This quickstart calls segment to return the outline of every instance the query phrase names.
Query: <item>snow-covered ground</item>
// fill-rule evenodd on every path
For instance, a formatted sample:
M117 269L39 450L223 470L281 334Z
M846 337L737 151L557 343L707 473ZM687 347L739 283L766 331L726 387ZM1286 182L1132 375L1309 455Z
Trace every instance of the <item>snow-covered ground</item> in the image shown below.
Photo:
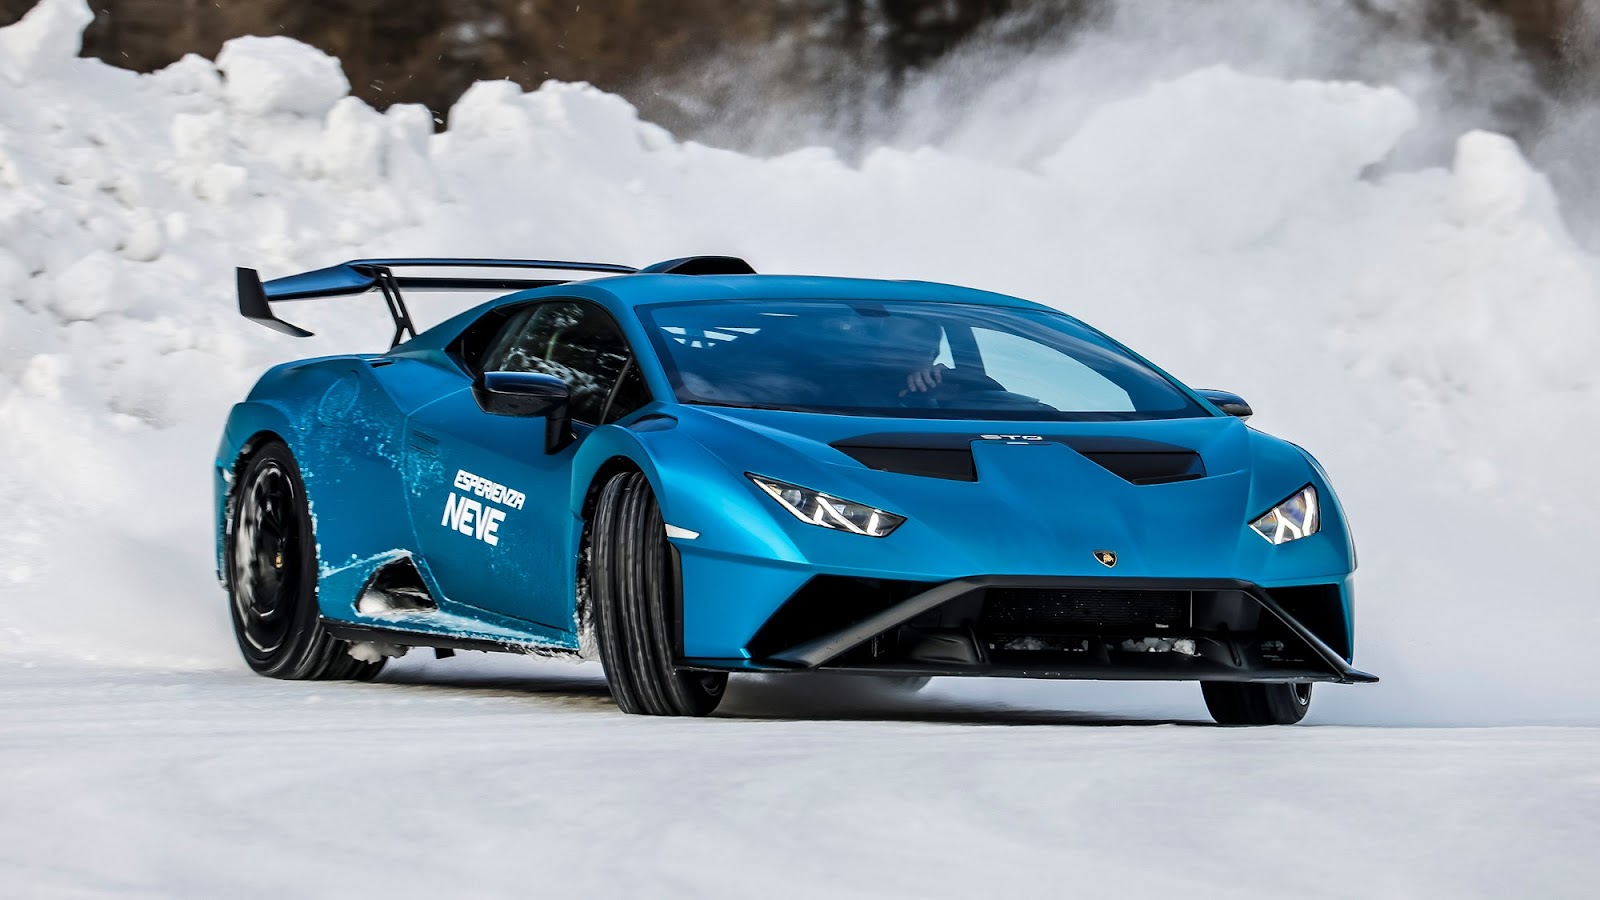
M1010 886L1029 896L1099 887L1128 895L1581 896L1598 880L1600 696L1587 663L1600 615L1588 564L1600 528L1598 264L1569 238L1555 193L1507 138L1463 129L1448 167L1415 167L1394 158L1424 109L1392 86L1287 79L1257 67L1211 63L1099 94L1091 84L1056 113L1005 107L941 146L873 151L855 166L820 148L763 159L676 141L616 98L583 86L476 85L435 135L427 111L402 105L381 114L350 98L336 60L284 39L249 39L145 77L76 57L84 0L49 0L0 36L0 793L0 895L333 893L343 885L422 895L461 887L502 894L571 886L586 894L985 895ZM1193 384L1242 392L1260 412L1255 424L1313 448L1341 490L1361 551L1356 663L1385 677L1376 687L1318 689L1311 727L1271 732L1084 726L1204 720L1193 686L941 683L915 699L798 683L736 683L734 700L710 722L633 721L611 712L593 669L517 660L401 664L380 686L274 685L242 673L210 566L209 468L222 416L265 365L287 358L384 346L386 318L375 300L302 305L292 318L320 334L298 343L236 317L230 267L250 264L269 277L359 256L470 255L565 257L639 263L705 251L743 254L761 269L951 280L1025 295L1083 315ZM435 296L415 303L419 319L441 319L466 301ZM1026 138L1028 158L975 150Z
M1123 896L1590 896L1600 783L1595 768L1600 732L1577 728L1449 729L1313 728L1255 731L1195 728L1161 719L1123 718L940 696L845 705L843 721L801 703L781 685L746 683L729 705L754 721L664 722L617 717L600 681L574 668L533 665L524 677L459 678L443 668L416 684L308 689L223 674L181 675L112 669L8 671L0 696L10 727L1 742L0 879L44 892L213 896L507 894L550 891L582 896L730 896L1039 896L1111 891ZM69 836L40 822L74 822Z
M938 687L911 699L880 693L807 701L794 682L736 682L724 718L675 722L618 716L598 676L568 665L527 663L515 673L438 667L395 684L305 687L225 673L176 673L113 667L0 669L0 881L7 896L378 897L400 896L751 897L1593 897L1600 815L1600 730L1589 728L1460 729L1324 727L1237 730L1200 727L1151 707L1116 716L1078 710L1093 688L1068 685L1047 707Z

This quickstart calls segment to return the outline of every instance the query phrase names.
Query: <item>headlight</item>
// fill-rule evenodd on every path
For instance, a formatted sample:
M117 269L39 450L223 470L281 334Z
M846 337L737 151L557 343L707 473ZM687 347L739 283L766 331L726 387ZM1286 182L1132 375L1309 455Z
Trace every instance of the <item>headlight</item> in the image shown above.
M904 517L882 510L829 495L821 492L749 473L749 478L764 492L797 518L809 524L831 529L875 537L886 537L905 521Z
M1317 492L1313 486L1308 485L1250 524L1253 529L1272 544L1277 545L1309 536L1318 532L1320 528L1320 517Z

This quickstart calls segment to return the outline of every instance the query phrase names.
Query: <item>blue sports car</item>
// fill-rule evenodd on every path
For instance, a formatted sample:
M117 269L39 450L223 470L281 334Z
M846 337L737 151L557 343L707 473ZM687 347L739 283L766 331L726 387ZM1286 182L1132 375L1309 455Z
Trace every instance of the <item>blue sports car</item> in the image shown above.
M644 268L544 260L361 260L263 283L253 269L237 271L243 315L292 336L310 333L277 317L273 303L380 291L396 324L390 351L311 359L271 368L229 416L215 463L218 562L242 656L258 674L287 679L367 679L408 647L597 656L622 711L650 715L707 715L720 704L729 674L832 671L876 675L912 688L936 675L1199 681L1212 716L1223 724L1290 724L1305 717L1314 682L1375 682L1351 666L1353 541L1326 474L1305 450L1245 426L1251 409L1235 394L1190 389L1102 333L1061 312L1008 296L934 283L759 275L733 257L690 257ZM417 334L404 298L414 290L511 292Z

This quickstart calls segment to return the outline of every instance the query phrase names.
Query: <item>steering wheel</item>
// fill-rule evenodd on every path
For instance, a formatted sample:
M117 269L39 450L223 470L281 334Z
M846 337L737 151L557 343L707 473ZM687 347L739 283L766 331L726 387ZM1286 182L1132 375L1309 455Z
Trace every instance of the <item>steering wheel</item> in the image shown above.
M957 405L956 401L965 397L969 398L975 393L1003 390L997 382L987 376L958 369L944 369L939 384L926 391L908 391L899 398L902 406L909 408L938 408Z
M1055 408L1033 397L1009 391L993 379L984 374L952 370L944 373L941 383L929 391L909 392L900 399L901 405L907 408L932 409L938 408L1050 413L1058 412Z

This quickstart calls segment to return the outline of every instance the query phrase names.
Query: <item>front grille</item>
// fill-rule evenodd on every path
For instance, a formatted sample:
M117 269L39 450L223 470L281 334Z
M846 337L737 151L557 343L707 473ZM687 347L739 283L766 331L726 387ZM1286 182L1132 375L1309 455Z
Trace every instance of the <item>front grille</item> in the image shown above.
M1188 627L1191 619L1191 593L1186 591L1099 589L992 588L986 593L978 630L991 634L1029 634L1041 632L1082 632L1102 629L1147 628L1162 630Z

